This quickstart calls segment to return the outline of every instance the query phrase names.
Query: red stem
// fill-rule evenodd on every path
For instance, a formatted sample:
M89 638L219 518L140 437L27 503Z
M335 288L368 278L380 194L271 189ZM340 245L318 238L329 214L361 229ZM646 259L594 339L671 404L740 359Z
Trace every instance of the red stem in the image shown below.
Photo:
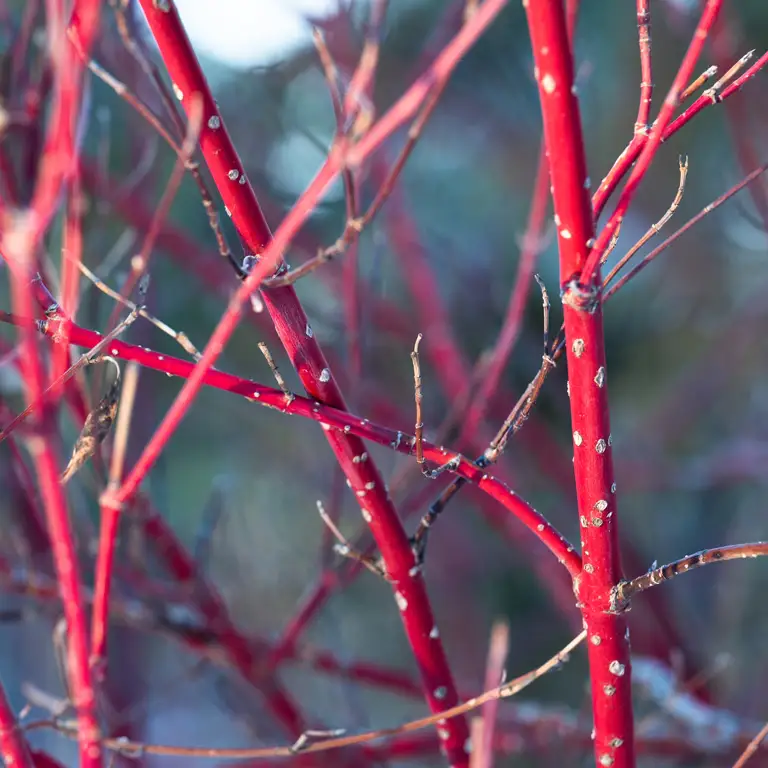
M202 95L204 119L200 139L201 149L227 209L247 248L261 259L236 294L212 336L199 363L119 491L104 504L118 509L133 495L189 407L201 384L240 320L243 303L280 262L283 251L342 167L344 146L337 146L326 164L288 216L273 240L249 183L173 4L158 5L148 0L140 1L181 103L187 109L192 92ZM434 713L451 706L458 700L448 663L434 625L425 586L404 531L375 464L369 460L361 440L331 430L326 435L377 542L395 592L395 597L424 683L426 698ZM345 403L293 289L289 286L264 292L264 300L280 338L308 394L323 403L343 408ZM468 734L465 718L456 718L440 731L451 764L463 767L468 764L466 745ZM447 74L455 67L461 52L474 39L471 35L451 52L453 57L440 61ZM472 25L475 38L484 27L479 21ZM411 88L400 104L419 89ZM397 104L389 114L401 114ZM486 14L486 24L496 16Z
M11 274L13 304L21 315L32 316L33 298L30 285L34 272L36 250L56 210L65 185L76 162L75 132L81 106L82 68L70 40L75 40L85 51L89 50L98 30L100 3L96 0L78 0L73 7L69 41L59 23L63 18L63 6L51 1L48 8L54 70L54 91L52 111L31 206L24 221L3 231L0 249L7 259ZM101 768L100 736L94 691L88 664L88 639L76 551L66 502L60 483L56 456L55 429L50 408L45 406L35 420L35 434L28 439L29 451L37 473L49 531L53 556L67 624L67 672L74 706L77 713L80 763L83 768ZM27 398L31 403L40 400L44 387L44 370L38 351L34 327L27 325L21 329L22 370Z
M381 426L344 411L327 406L307 398L296 396L289 400L282 391L214 369L208 369L202 377L202 384L233 393L285 413L311 419L320 423L327 432L336 430L382 445L405 455L411 455L413 450L413 437L406 433ZM474 484L490 497L497 500L535 534L574 577L581 571L581 560L570 545L549 522L499 480L476 467L473 462L456 453L424 441L424 455L427 460L440 465L459 455L460 462L453 471ZM107 349L110 355L138 363L143 366L189 380L199 372L199 365L114 339ZM102 339L101 335L72 323L70 330L70 344L91 348ZM0 311L0 321L29 326L34 324ZM46 323L45 333L52 338L57 338L60 319ZM356 463L368 464L368 460Z
M582 272L593 232L592 213L586 182L586 164L578 103L575 93L573 65L564 10L559 0L529 0L526 6L543 117L545 142L548 150L560 257L560 275L563 288L563 307L566 332L569 388L574 447L574 473L582 539L583 571L573 580L587 632L597 766L635 767L630 659L627 624L624 616L611 612L610 592L622 577L618 544L615 491L607 394L602 309L599 299L587 307L570 281Z
M15 714L11 708L2 686L0 686L0 756L6 766L22 768L33 768L34 764L25 738L17 723Z

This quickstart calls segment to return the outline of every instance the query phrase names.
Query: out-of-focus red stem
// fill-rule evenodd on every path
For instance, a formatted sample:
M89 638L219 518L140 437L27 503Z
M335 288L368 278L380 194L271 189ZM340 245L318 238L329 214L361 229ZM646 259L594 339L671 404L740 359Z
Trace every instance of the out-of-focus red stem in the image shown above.
M81 765L85 768L101 768L100 736L95 704L95 696L88 665L88 640L75 546L70 526L66 502L59 480L52 420L49 405L44 405L35 417L34 434L26 440L38 478L67 626L67 669L73 701L78 717L78 731ZM0 246L14 265L11 275L13 303L23 314L32 313L33 307L30 285L31 273L19 267L19 263L30 262L37 233L20 229L9 237L6 231ZM28 402L37 402L41 400L44 387L44 373L38 350L33 326L25 324L21 329L22 371Z
M574 69L563 6L559 0L529 0L526 6L543 117L544 136L548 152L559 247L574 450L574 470L582 541L583 569L573 582L587 630L595 740L594 745L596 765L631 768L635 766L630 656L626 618L611 611L611 590L622 578L617 533L616 504L606 380L606 367L600 296L584 307L579 289L571 282L583 269L593 232L582 130L574 84Z
M539 157L530 210L514 285L501 330L488 359L488 364L470 408L462 424L462 430L470 434L475 433L484 417L494 393L498 390L502 375L519 336L536 264L549 196L549 166L543 146Z
M34 764L27 744L22 732L18 725L15 715L6 697L4 689L0 685L0 756L7 767L34 768Z
M95 578L95 595L92 619L91 663L101 677L105 675L107 659L107 639L111 575L119 524L119 508L103 504L100 511L101 520ZM166 218L185 171L185 158L189 158L194 150L201 120L201 105L197 94L191 94L189 98L193 103L189 107L189 126L182 150L170 176L137 259L139 266L132 266L131 272L122 289L123 296L129 296L147 269L154 241L162 221ZM116 304L107 325L111 329L115 324L121 308L121 304ZM120 479L110 478L110 490L114 490Z
M13 305L22 316L33 316L32 282L36 250L58 206L64 185L70 176L76 159L75 133L81 105L82 67L62 27L64 5L51 0L48 7L49 32L54 72L53 104L31 206L18 222L3 222L0 250L7 259L11 275ZM76 552L65 498L60 484L50 408L46 406L36 416L33 436L28 439L29 450L36 469L47 520L53 556L67 624L67 672L74 706L77 713L80 763L83 768L99 768L101 764L100 734L95 702L95 695L88 665L88 640ZM22 370L27 398L31 403L40 400L44 387L44 374L33 326L25 325L21 330ZM87 52L90 48L98 28L100 3L96 0L77 0L73 6L69 36Z
M738 159L743 172L747 172L759 164L759 159L756 154L754 144L750 137L748 104L738 98L728 100L725 109ZM738 56L734 31L724 13L716 24L711 37L711 47L714 58L720 72L725 72ZM763 222L764 228L768 233L768 191L765 184L755 184L748 187L756 209ZM768 60L768 53L755 63L760 64L761 60Z
M40 166L31 207L37 220L36 225L42 233L57 209L63 186L70 178L75 169L77 152L75 144L82 99L83 65L75 46L88 55L98 32L101 3L97 0L75 0L66 36L62 29L54 28L49 31L54 61L54 87L52 111L42 151L43 161ZM50 2L49 14L52 6L58 4Z
M275 679L260 661L257 647L238 632L230 617L223 599L212 585L199 577L195 561L184 548L161 516L144 512L142 516L145 534L154 543L156 551L161 555L166 565L177 580L182 583L194 583L196 587L195 594L198 606L206 619L216 630L222 646L226 651L233 665L243 677L261 691L275 716L290 733L301 734L306 727L300 712Z
M82 233L82 190L76 162L72 177L66 210L62 248L62 256L60 269L61 279L61 294L59 303L66 317L74 319L76 315L80 276L78 265L81 261L83 244ZM69 347L67 343L56 347L53 354L53 363L50 376L51 382L59 378L69 365ZM68 334L68 325L64 324L62 329L64 334Z
M442 51L425 73L408 90L396 103L347 153L347 162L350 167L358 166L398 129L418 112L434 85L450 75L457 63L507 4L507 0L487 0L473 13L453 39Z

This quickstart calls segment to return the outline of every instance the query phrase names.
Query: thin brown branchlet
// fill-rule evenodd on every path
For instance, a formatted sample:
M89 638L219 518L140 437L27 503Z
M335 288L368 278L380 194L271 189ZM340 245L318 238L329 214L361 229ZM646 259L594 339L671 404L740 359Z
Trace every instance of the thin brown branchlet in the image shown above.
M647 573L628 581L622 581L614 589L611 600L614 610L625 610L634 596L641 592L661 584L675 577L701 567L715 563L739 559L755 558L768 555L768 542L761 541L743 544L719 547L701 551L659 567L654 565Z
M140 36L133 34L131 21L128 17L127 5L120 0L111 0L110 4L114 13L117 31L125 48L137 63L160 97L166 113L173 123L178 139L174 139L167 133L159 132L178 156L182 157L183 148L178 143L189 132L159 71L152 61ZM184 159L186 168L190 173L198 189L210 228L214 235L220 256L227 261L238 278L243 279L244 275L230 248L220 223L220 216L207 183L201 173L199 163L190 157ZM153 114L137 95L126 88L126 101L142 115L146 112ZM149 123L154 126L154 122L148 119Z
M332 735L333 731L304 731L295 742L288 746L238 749L226 748L192 748L143 743L124 738L107 738L102 740L102 746L115 753L137 755L160 755L182 757L203 757L217 759L264 759L278 757L290 757L296 754L316 753L365 743L377 739L409 733L455 718L480 707L488 702L516 695L544 676L560 668L569 661L571 654L585 639L586 632L582 631L545 662L532 670L447 710L391 728L382 729L351 735ZM76 723L67 723L50 724L69 738L77 738ZM337 733L343 734L345 729L338 729Z

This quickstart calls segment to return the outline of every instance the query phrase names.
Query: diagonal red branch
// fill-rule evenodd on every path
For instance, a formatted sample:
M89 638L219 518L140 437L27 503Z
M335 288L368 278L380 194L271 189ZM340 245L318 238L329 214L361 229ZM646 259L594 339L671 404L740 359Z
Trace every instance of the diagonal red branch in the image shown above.
M279 266L284 249L341 169L345 147L338 147L280 228L279 237L273 240L195 55L173 3L140 2L174 85L174 91L186 109L192 92L202 96L204 116L200 142L202 152L229 213L246 247L260 260L233 299L206 348L202 358L134 468L109 503L118 509L133 495L191 403L205 376L240 320L243 304L269 273ZM432 712L439 712L459 701L442 644L436 631L423 579L418 569L406 535L375 464L370 460L360 439L332 429L326 434L381 552L425 688L425 695ZM343 398L293 289L289 286L265 291L264 300L278 334L308 394L323 403L344 409ZM483 6L483 18L465 26L463 38L438 60L446 77L466 49L505 3L493 0ZM468 765L466 721L460 717L439 730L451 765ZM392 126L402 122L406 97L390 113ZM414 87L405 96L422 100ZM391 127L380 138L390 134L395 127Z
M599 295L590 295L574 280L581 274L594 235L582 131L574 82L573 62L561 0L529 0L526 5L544 125L544 137L548 152L560 258L560 273L567 344L568 377L574 449L574 471L582 541L583 571L574 581L587 632L594 725L594 747L597 766L631 768L635 766L630 659L627 624L624 616L611 610L611 591L621 580L607 388L602 309Z
M413 437L403 432L381 426L344 411L330 407L300 396L288 399L282 391L214 369L209 369L202 378L202 384L239 395L287 414L296 415L316 421L327 431L335 430L379 444L406 455L411 455L413 448ZM486 473L465 457L424 441L423 446L425 459L440 465L452 458L459 460L453 471L478 486L480 490L503 505L546 545L573 577L581 571L581 560L567 541L546 519L495 477ZM188 379L199 370L194 363L114 339L108 347L109 354L173 376ZM71 322L69 343L92 348L104 337ZM60 319L42 323L42 330L53 339L58 337ZM34 321L25 321L0 311L0 321L18 324L35 325ZM176 564L183 572L184 566L182 559ZM49 395L55 396L55 388Z

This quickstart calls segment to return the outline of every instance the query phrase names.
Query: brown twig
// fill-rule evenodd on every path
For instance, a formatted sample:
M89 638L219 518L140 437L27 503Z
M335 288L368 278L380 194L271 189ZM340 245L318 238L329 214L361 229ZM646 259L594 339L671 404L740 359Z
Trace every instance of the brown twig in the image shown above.
M289 403L296 397L288 388L282 375L279 370L269 349L265 342L259 342L257 346L263 355L279 387L284 394Z
M138 315L152 323L159 330L173 339L195 360L199 360L202 355L184 332L178 332L148 312L142 307L138 307ZM77 266L86 278L91 281L96 288L103 293L132 311L137 309L137 305L111 288L92 271L79 260Z
M607 301L612 295L649 265L652 261L674 242L703 218L719 207L738 192L757 179L768 170L768 163L765 163L754 170L737 184L704 208L664 241L644 257L642 261L616 281L603 294L603 302Z
M569 660L570 655L584 640L586 632L582 631L563 648L540 666L514 679L450 709L391 728L381 729L353 735L328 738L317 742L302 741L300 753L316 753L360 744L385 737L413 732L469 712L491 701L514 696L548 673L558 668ZM101 743L107 749L124 756L155 755L181 757L199 757L226 760L252 759L256 760L280 757L290 757L296 754L295 745L264 748L206 748L180 747L143 743L121 738L117 739L104 739ZM68 737L75 737L77 732L75 723L51 723Z
M603 280L603 286L608 285L612 279L616 276L638 250L649 240L658 233L661 229L670 219L677 209L682 199L684 193L688 170L689 165L687 157L683 158L679 158L679 172L680 176L678 188L673 201L663 216L647 230L647 231L627 252L617 263ZM609 248L606 255L613 249Z
M497 461L511 437L519 431L527 419L537 399L549 372L555 367L555 357L550 355L549 332L550 301L545 285L538 275L533 275L541 290L543 313L543 351L542 363L537 373L511 411L483 454L475 460L475 465L481 468L490 466ZM450 501L466 483L465 478L456 477L433 504L422 518L416 531L411 540L418 562L423 562L425 556L429 530ZM433 477L447 469L451 469L451 462L448 462L429 476Z
M683 103L704 84L710 80L717 72L717 66L711 66L695 79L680 95L680 103Z
M316 256L296 268L264 281L264 285L270 287L290 285L329 261L343 254L354 237L358 236L372 221L384 205L422 133L425 126L438 103L448 82L448 78L442 78L435 83L427 94L420 110L409 129L407 140L380 187L373 201L361 217L348 220L343 233L332 245L319 251Z
M414 383L415 417L416 421L414 426L415 442L416 462L424 473L424 467L425 461L423 453L423 420L422 409L423 393L421 372L419 354L419 346L422 339L422 334L418 333L411 355L413 369Z
M704 550L675 561L663 566L654 568L647 573L628 581L624 581L618 584L614 591L612 602L619 609L626 607L633 596L682 574L706 565L738 559L755 558L768 555L768 542L753 542Z
M386 574L383 568L377 561L370 557L357 551L344 536L324 508L322 501L318 500L316 502L318 512L323 522L336 539L338 543L333 547L334 551L339 555L353 560L359 563L376 575L386 579Z
M768 721L750 742L736 761L732 767L733 768L743 768L749 760L757 751L762 743L768 736Z

